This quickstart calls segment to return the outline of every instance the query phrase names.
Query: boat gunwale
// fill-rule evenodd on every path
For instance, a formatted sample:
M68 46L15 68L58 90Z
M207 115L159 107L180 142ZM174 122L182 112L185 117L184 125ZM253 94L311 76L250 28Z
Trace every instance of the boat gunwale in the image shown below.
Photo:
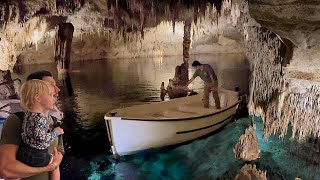
M171 121L182 121L193 120L207 117L217 115L215 114L219 114L233 108L233 107L237 106L240 102L239 100L233 105L229 106L229 107L224 109L220 111L214 112L210 114L206 114L192 117L176 118L166 118L160 119L162 118L156 118L152 119L150 118L146 119L142 118L131 118L127 117L111 116L104 116L104 119L107 120L112 120L109 118L115 118L113 117L121 118L121 120L139 121L152 121L156 122Z

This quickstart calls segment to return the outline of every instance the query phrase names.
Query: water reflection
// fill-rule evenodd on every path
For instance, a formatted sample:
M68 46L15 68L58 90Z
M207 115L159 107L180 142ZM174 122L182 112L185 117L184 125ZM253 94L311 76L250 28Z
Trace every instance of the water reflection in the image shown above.
M61 90L59 101L59 105L65 114L63 126L65 130L64 138L67 154L64 158L65 167L62 171L64 177L68 177L68 173L84 168L88 163L90 159L100 154L109 153L109 144L103 118L104 113L115 108L134 105L149 102L160 101L160 86L161 82L165 82L165 87L169 79L174 76L174 67L182 63L182 56L171 57L136 59L127 59L107 60L84 62L78 62L72 63L68 76L58 78L55 64L25 66L21 69L21 73L14 75L25 81L27 75L32 72L45 69L51 71L54 75ZM227 55L207 55L191 56L190 64L195 58L201 62L211 64L216 73L221 86L228 89L234 89L237 85L244 92L248 92L248 86L249 66L247 61L241 54L233 54ZM200 92L202 88L202 81L198 77L193 83L193 89ZM189 71L189 78L193 74L194 70L190 66ZM74 165L81 163L83 166Z

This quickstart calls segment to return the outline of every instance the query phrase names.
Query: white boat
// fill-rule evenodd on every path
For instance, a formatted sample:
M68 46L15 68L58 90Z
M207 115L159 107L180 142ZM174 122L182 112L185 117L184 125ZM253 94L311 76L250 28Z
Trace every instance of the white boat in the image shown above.
M107 113L104 117L108 133L108 137L111 145L111 150L115 157L119 156L133 154L138 152L144 150L177 144L193 140L213 132L225 126L233 117L239 105L238 96L238 92L227 90L220 90L219 93L222 109L217 109L214 107L204 108L201 100L202 98L202 94L174 99L172 100L134 106L113 110Z

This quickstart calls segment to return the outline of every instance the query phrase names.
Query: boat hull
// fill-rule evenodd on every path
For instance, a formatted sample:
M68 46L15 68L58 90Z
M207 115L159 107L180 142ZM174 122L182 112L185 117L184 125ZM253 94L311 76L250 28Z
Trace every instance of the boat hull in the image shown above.
M109 140L111 142L113 154L122 155L129 155L143 150L178 144L181 143L193 140L211 133L219 129L229 123L236 111L239 103L237 103L219 112L202 116L180 119L162 119L156 120L140 119L129 119L118 117L109 117L105 116L106 125L108 130Z

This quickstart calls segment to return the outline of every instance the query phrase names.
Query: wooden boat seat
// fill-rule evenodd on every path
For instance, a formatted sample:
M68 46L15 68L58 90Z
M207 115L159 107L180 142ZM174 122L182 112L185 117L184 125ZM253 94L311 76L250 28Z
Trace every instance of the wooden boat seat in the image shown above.
M178 110L167 110L163 112L164 116L170 118L182 118L193 117L195 114L191 112L182 112Z
M157 117L158 118L186 118L195 116L197 114L190 112L183 112L178 110L172 109L168 110L166 110L162 112L158 112L153 114L152 115L153 118Z
M209 108L205 108L201 106L199 107L200 106L185 105L182 105L178 106L179 111L187 113L193 113L195 115L200 115L209 114L215 111L217 111L216 109L211 107Z

